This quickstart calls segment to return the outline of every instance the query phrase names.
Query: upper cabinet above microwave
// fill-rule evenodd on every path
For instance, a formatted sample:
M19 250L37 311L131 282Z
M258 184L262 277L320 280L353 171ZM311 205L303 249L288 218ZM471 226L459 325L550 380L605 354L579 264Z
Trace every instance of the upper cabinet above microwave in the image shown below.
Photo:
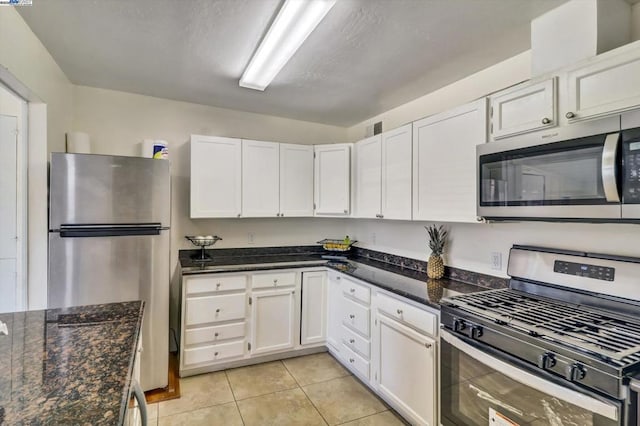
M505 90L490 96L490 134L494 140L557 126L557 78L553 77L542 81L534 83L527 82Z

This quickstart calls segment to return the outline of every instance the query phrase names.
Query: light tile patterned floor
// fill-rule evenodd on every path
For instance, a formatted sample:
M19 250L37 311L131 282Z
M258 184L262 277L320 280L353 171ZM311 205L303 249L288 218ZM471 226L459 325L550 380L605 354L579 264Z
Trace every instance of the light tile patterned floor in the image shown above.
M317 354L234 369L181 379L181 398L149 405L149 426L187 425L191 426L208 425L240 426L297 425L401 426L405 423L365 386L357 380L328 353Z

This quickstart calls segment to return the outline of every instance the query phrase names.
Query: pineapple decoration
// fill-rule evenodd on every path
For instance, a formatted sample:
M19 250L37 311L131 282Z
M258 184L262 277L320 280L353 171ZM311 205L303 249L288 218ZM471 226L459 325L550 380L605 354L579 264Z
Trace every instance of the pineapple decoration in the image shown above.
M427 269L427 274L430 279L439 279L443 277L444 273L444 264L442 256L448 233L441 224L439 227L432 225L425 228L429 236L429 247L432 252L428 260Z

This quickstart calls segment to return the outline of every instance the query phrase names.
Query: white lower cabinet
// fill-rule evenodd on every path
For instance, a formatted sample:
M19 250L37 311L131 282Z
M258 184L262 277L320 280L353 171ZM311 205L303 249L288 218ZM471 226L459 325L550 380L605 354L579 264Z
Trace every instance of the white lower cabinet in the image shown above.
M291 349L295 346L297 338L295 292L295 287L274 290L262 290L253 292L252 296L251 339L251 354L259 354Z
M376 316L376 335L374 351L376 359L375 374L375 386L380 394L389 402L393 404L395 409L416 425L436 425L437 401L436 341L431 338L379 312Z
M301 345L324 344L326 340L327 322L327 273L324 271L315 271L313 272L303 272L302 277L302 297L301 320L301 336L300 341Z

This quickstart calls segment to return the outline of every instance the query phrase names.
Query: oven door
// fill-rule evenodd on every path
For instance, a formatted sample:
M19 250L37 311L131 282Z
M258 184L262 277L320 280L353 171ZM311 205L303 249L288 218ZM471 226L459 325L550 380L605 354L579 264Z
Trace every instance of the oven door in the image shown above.
M535 372L518 363L515 359L508 360L499 358L455 336L446 330L441 330L441 424L445 426L506 426L521 425L607 426L622 425L622 401L606 399L591 393L579 391L543 372Z
M621 219L620 193L618 187L618 167L619 161L618 148L621 133L615 132L546 144L507 149L502 142L498 147L486 144L477 146L479 179L478 198L478 215L490 219L508 218L591 219Z

